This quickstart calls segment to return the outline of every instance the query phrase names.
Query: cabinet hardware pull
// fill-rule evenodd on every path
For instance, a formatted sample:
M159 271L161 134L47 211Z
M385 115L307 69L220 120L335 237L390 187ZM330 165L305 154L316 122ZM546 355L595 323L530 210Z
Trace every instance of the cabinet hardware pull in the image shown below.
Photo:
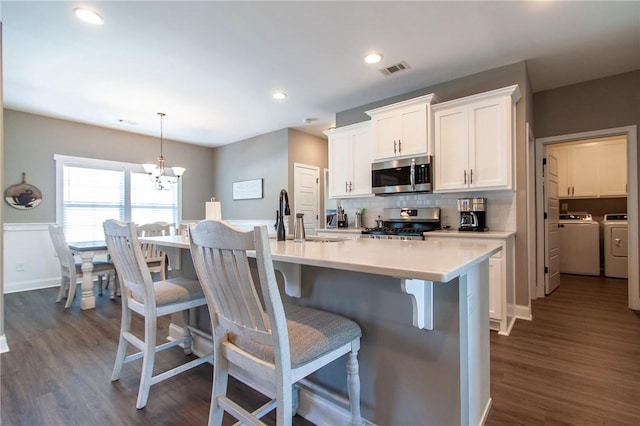
M395 155L397 151L396 150L396 141L395 140L393 141L394 145L394 153Z
M471 169L470 172L470 184L473 184L473 169Z
M352 183L350 180L349 185L349 192L352 192Z
M399 138L398 143L398 152L401 153L401 141Z
M416 189L415 178L415 173L416 163L415 159L412 159L411 161L410 174L410 183L412 190L415 190Z
M568 186L567 189L567 195L571 195L570 192L570 186Z
M345 181L345 193L348 192L348 183L349 182Z
M464 170L464 183L466 186L467 182L467 172L468 171Z

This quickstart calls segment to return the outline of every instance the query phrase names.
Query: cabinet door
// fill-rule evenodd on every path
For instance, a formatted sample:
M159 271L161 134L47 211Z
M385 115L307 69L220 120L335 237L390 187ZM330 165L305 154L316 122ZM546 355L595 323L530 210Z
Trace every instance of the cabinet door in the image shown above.
M357 130L354 130L350 135L352 155L352 178L349 195L367 195L372 193L371 182L371 147L372 143L371 136L371 131L369 127Z
M347 132L333 134L329 136L329 196L332 198L343 196L348 194L348 183L351 179L352 167L352 153L351 144Z
M399 111L400 134L398 136L398 155L404 156L413 155L426 155L428 152L427 127L427 106L423 104L404 108Z
M434 119L435 123L435 165L434 192L442 192L463 189L468 187L468 178L467 174L468 162L468 117L467 110L465 106L436 111Z
M399 122L398 115L391 112L377 114L372 118L374 143L375 149L374 158L377 160L395 157L397 154L397 145L400 132L399 131Z
M623 196L627 196L627 154L626 150L627 146L626 139L610 142L604 142L600 144L598 158L599 192L600 197Z
M571 187L571 196L576 197L598 197L598 146L593 142L588 144L570 146L569 168Z
M502 97L497 99L491 99L469 105L469 161L468 180L470 188L511 188L511 146L512 142L511 123L507 121L509 118L510 98Z

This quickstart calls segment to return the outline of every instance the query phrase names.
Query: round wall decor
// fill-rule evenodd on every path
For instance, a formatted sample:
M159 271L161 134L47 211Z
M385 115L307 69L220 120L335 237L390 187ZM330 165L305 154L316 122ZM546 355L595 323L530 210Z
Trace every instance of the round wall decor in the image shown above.
M41 203L42 197L42 193L36 186L26 183L26 175L23 171L22 176L22 182L19 184L13 185L7 188L5 192L5 201L11 206L17 209L31 209L36 207Z

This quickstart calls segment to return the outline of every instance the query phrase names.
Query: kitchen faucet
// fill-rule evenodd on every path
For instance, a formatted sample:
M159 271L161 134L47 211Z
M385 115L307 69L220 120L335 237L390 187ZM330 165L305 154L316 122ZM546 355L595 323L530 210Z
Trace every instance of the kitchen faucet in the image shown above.
M275 226L277 230L277 241L285 241L286 237L284 223L284 216L290 215L290 209L287 190L281 189L279 197L279 209L276 213L276 221Z

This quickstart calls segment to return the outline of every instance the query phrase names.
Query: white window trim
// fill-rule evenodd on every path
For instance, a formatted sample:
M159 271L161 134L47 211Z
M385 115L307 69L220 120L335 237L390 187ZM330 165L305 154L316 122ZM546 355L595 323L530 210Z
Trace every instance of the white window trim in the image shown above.
M65 165L72 166L86 166L104 169L117 170L125 172L125 210L129 215L131 211L130 199L131 197L130 191L131 173L145 173L144 169L141 164L121 162L115 161L54 154L55 170L55 185L56 197L55 208L56 224L62 224L63 200L63 169ZM182 180L178 178L177 187L177 213L178 223L182 222Z

